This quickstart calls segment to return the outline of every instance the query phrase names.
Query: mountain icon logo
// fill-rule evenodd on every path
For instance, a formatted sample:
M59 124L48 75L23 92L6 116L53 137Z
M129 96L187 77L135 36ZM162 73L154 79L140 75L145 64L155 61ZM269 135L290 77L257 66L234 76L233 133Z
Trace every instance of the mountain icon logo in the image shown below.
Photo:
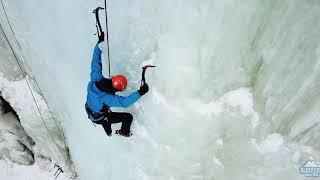
M309 157L305 163L301 166L299 170L300 172L300 174L302 174L306 177L319 177L320 173L320 163L315 160L311 157Z

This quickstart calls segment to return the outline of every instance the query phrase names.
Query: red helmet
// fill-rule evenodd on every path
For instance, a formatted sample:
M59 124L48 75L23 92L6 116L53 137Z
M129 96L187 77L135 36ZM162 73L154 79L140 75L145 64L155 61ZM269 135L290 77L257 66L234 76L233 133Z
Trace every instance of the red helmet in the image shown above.
M121 75L115 75L117 76L112 76L112 86L116 89L122 91L126 89L127 85L127 80L125 76Z

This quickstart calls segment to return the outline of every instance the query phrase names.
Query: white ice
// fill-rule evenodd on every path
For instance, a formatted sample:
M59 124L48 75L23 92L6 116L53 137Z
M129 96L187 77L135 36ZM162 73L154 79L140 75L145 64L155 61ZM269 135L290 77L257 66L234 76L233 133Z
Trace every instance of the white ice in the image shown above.
M87 118L84 109L91 57L96 40L93 35L95 27L92 11L96 6L103 5L102 1L74 0L41 1L33 0L24 1L12 0L3 0L11 24L21 47L20 51L1 9L1 23L13 46L23 61L24 66L30 77L34 77L39 83L43 96L53 110L65 133L73 162L80 179L88 180L117 179L160 179L247 179L302 179L298 168L311 156L319 161L320 135L319 115L320 61L320 23L320 1L285 0L281 1L192 0L188 1L170 0L108 1L112 74L122 73L128 77L130 83L125 95L139 87L141 64L152 63L158 67L147 72L147 80L150 85L150 92L136 104L128 109L113 109L130 112L135 116L132 128L134 136L130 138L107 137L101 127L94 127ZM7 53L6 48L1 48L1 63L9 68L0 68L6 83L2 83L3 89L16 80L5 77L12 72L19 74L15 65L9 65L15 60ZM36 130L29 133L41 138L48 138ZM53 144L47 146L38 141L40 146L54 148ZM114 125L113 130L117 129L120 125ZM59 151L51 151L51 155ZM54 157L59 160L59 154ZM107 69L106 62L103 69Z

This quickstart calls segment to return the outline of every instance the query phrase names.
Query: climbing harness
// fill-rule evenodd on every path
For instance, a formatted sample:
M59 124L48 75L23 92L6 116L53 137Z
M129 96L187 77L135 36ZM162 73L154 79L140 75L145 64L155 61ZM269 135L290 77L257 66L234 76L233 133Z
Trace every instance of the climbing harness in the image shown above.
M145 84L147 84L145 78L145 73L148 68L152 67L156 67L157 66L150 65L146 65L142 67L143 71L142 72L141 87Z

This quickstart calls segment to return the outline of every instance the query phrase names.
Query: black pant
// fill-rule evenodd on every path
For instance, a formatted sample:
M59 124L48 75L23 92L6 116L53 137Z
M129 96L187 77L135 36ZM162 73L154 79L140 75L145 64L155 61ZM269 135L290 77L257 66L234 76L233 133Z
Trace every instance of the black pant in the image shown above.
M93 122L97 124L101 124L107 134L107 135L111 135L112 131L111 128L111 124L118 123L122 122L121 129L120 129L123 134L129 135L130 131L131 124L133 119L133 116L129 113L111 112L107 113L106 114L106 120L94 121Z

